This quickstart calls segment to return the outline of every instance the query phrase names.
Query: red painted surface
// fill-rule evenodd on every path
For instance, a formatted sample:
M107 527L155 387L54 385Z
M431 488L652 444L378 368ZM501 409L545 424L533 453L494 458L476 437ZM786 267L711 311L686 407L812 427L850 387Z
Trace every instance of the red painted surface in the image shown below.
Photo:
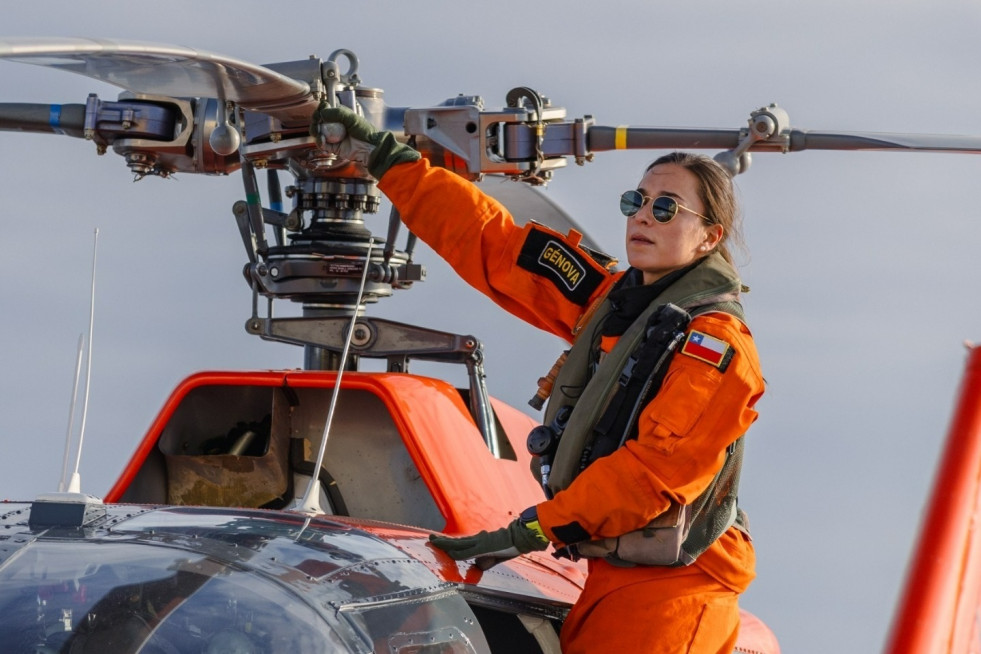
M978 629L979 593L981 589L981 540L978 533L978 516L981 473L981 348L973 348L969 356L961 387L959 399L937 474L918 542L885 652L892 654L917 653L975 654L981 651Z
M738 638L735 650L736 654L780 654L780 648L776 637L772 631L756 616L741 609L740 614L741 620Z

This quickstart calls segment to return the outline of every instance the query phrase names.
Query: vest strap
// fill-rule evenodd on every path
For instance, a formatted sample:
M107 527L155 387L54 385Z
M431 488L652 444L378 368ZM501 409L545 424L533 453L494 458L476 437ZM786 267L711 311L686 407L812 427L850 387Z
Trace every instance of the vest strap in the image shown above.
M620 372L616 392L594 429L592 437L585 445L580 464L581 470L593 461L611 453L623 445L626 440L636 435L637 420L644 406L659 390L667 370L668 365L692 318L687 312L670 303L658 307L649 317L642 344L629 357Z

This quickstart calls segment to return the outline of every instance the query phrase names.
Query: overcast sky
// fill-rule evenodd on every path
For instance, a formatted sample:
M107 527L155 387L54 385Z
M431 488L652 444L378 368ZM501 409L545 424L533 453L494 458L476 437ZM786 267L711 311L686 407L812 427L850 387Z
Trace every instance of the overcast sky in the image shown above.
M751 170L737 179L745 216L744 279L753 289L744 302L769 386L748 443L741 502L750 515L758 553L758 578L741 604L771 625L786 653L869 653L882 647L946 430L966 353L963 341L981 338L976 251L981 233L977 204L981 158L950 154L804 152L756 155ZM576 117L592 114L599 125L740 128L754 109L775 101L801 130L981 134L981 86L977 82L979 3L849 0L815 3L724 0L681 2L382 2L202 3L174 0L163 5L114 2L16 3L4 9L2 32L9 36L94 36L185 45L260 64L296 60L346 47L358 54L363 84L382 89L389 106L431 106L460 93L482 95L488 107L500 107L512 86L531 86ZM97 157L89 142L62 137L0 133L2 220L0 355L0 429L6 454L0 458L1 497L25 500L56 487L60 471L78 335L87 329L92 232L101 229L91 402L81 469L83 491L105 493L176 382L196 370L298 367L301 351L249 337L242 326L250 313L250 293L240 274L246 260L230 209L243 195L240 177L133 181L121 157ZM416 253L429 269L428 282L370 309L371 314L479 336L486 344L490 392L521 408L562 345L507 316L460 283L428 249ZM660 153L600 153L591 164L560 171L548 190L608 252L623 258L623 223L616 197L636 184L645 163ZM0 102L80 103L90 91L112 101L119 90L75 75L0 61ZM383 234L386 211L368 225Z

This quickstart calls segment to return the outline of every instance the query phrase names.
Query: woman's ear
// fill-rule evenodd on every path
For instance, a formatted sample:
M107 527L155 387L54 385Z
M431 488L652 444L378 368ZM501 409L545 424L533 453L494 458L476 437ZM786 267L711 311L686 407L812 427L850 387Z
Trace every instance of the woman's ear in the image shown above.
M723 225L718 224L705 225L705 238L699 246L699 251L706 252L712 251L721 241L724 231Z

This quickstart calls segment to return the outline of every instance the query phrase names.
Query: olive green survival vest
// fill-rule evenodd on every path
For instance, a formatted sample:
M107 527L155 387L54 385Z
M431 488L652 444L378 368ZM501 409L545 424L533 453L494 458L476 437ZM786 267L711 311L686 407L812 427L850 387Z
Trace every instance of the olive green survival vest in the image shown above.
M735 271L719 254L714 253L660 294L628 328L589 378L588 372L592 346L590 335L599 328L610 309L610 301L605 299L570 350L566 361L557 374L543 420L544 424L552 424L557 413L565 406L572 407L552 464L548 484L553 493L567 488L580 470L584 452L590 447L594 429L617 390L617 380L627 360L641 343L649 316L662 304L672 303L694 315L715 311L726 312L743 321L742 308L738 301L741 284ZM688 565L734 523L746 530L746 518L736 506L744 439L740 437L729 447L725 463L710 485L691 505L684 507L674 506L644 529L615 539L578 545L583 556L603 556L616 564ZM649 552L637 543L653 545L655 541L662 543ZM663 541L670 541L665 555ZM637 550L640 554L630 554L624 550Z

